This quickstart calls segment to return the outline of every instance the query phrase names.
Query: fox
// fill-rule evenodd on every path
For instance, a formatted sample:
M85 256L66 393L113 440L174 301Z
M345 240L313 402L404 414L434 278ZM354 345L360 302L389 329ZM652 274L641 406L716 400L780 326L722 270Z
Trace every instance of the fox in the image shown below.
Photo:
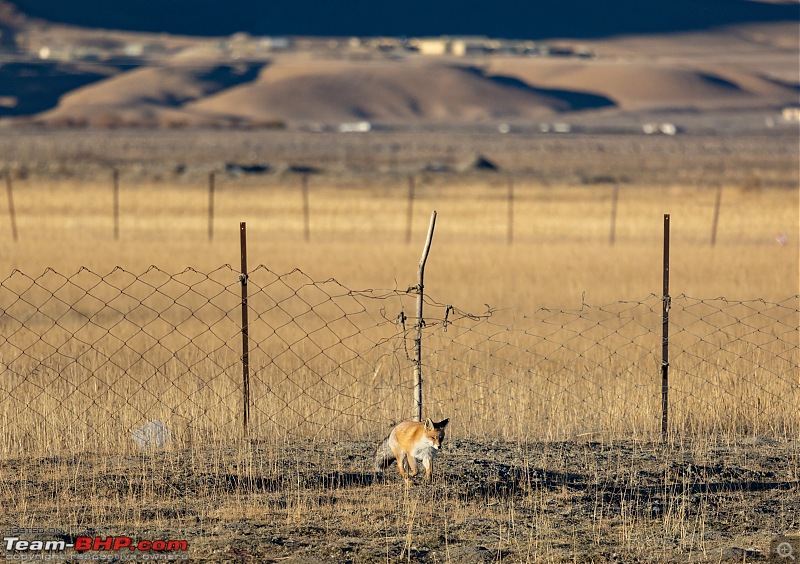
M449 418L435 423L429 418L423 422L405 421L400 423L394 427L389 435L378 447L375 454L375 471L380 472L389 467L392 462L396 461L401 476L407 481L418 473L418 461L421 461L426 473L425 480L431 482L433 467L433 461L445 438L445 429L449 422Z

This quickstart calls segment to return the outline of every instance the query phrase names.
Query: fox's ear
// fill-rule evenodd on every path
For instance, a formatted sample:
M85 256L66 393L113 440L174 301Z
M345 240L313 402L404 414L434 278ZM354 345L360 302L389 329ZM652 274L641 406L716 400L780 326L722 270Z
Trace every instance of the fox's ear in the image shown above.
M431 419L429 418L427 418L424 425L426 430L433 430L435 426Z
M444 428L448 425L449 421L449 417L448 419L446 419L434 424L435 427L440 429Z

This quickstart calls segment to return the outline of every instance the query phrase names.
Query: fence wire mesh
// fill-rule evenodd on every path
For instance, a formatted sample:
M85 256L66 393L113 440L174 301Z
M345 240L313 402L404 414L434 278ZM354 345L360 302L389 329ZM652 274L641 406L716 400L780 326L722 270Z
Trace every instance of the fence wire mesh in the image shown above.
M182 445L242 437L243 392L240 274L228 264L206 273L190 269L171 274L153 266L138 275L119 268L102 275L83 268L68 276L49 269L35 277L16 271L0 282L0 364L0 422L4 454L82 449L101 451L133 449L132 435L150 422L162 422L170 440ZM584 305L578 310L490 310L475 315L426 296L423 343L424 415L451 418L462 435L518 440L563 439L585 435L652 438L659 436L661 416L661 297L653 295L641 301L623 301L601 306ZM378 438L393 422L409 417L413 409L414 290L352 290L333 280L314 280L299 270L280 275L261 265L248 273L250 438L268 439ZM675 434L798 436L800 432L800 295L777 302L672 297L670 317L670 432Z

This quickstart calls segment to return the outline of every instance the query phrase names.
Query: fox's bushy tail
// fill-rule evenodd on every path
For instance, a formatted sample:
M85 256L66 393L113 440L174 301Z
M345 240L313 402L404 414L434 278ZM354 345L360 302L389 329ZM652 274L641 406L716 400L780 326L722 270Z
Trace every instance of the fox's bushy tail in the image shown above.
M376 472L380 472L386 469L391 463L395 461L395 457L393 452L389 445L389 438L387 437L376 449L374 460L374 468Z

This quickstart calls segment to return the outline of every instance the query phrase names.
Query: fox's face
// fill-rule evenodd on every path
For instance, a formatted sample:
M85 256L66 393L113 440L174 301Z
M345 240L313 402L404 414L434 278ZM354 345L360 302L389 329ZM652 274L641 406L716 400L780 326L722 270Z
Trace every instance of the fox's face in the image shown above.
M449 418L435 424L431 419L426 419L424 429L425 437L433 448L438 450L441 446L445 438L445 428L449 422Z

